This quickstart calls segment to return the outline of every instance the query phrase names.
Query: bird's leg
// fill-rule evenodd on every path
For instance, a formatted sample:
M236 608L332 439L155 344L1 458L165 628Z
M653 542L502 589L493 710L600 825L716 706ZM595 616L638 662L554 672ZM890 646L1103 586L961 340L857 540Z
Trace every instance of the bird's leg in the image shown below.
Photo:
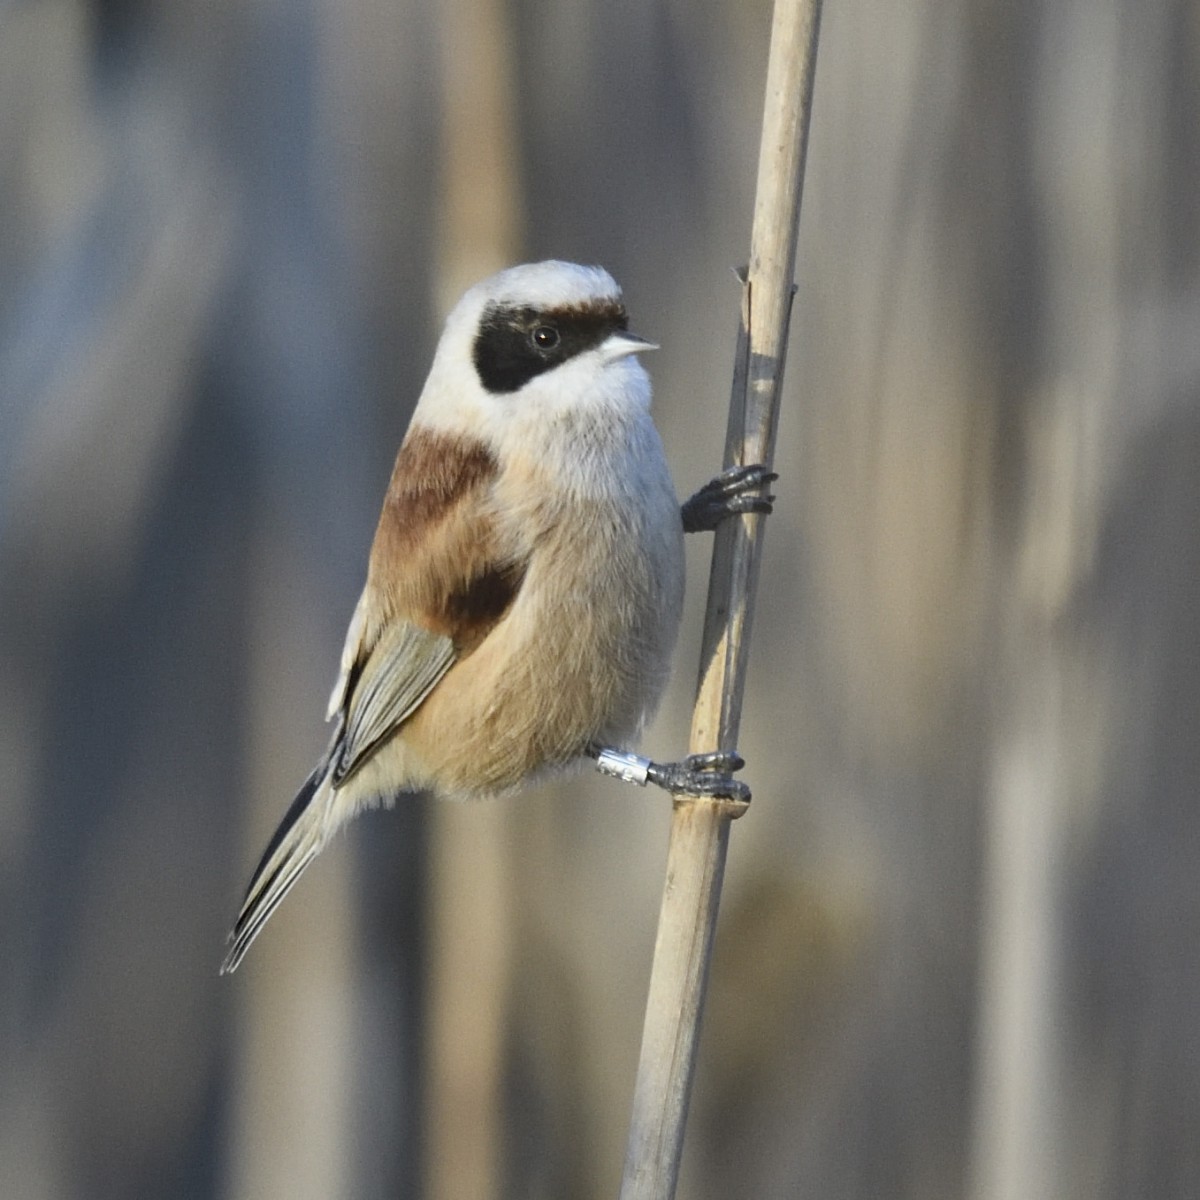
M768 513L772 511L774 496L764 493L766 488L779 477L762 465L729 467L704 485L680 507L684 531L689 533L715 530L718 524L729 516L752 512Z
M628 752L589 744L587 753L595 762L600 772L640 786L653 784L673 794L731 801L742 809L750 802L751 792L747 785L733 778L733 773L744 767L744 759L735 751L719 751L690 755L681 762L659 763ZM775 497L761 492L779 477L762 465L729 467L702 487L680 507L684 532L713 531L726 517L750 512L771 513Z
M744 767L744 759L735 751L720 751L690 755L681 762L659 763L628 752L592 745L586 750L600 772L640 786L653 784L673 794L733 801L742 806L749 803L752 793L747 785L733 778L733 773Z

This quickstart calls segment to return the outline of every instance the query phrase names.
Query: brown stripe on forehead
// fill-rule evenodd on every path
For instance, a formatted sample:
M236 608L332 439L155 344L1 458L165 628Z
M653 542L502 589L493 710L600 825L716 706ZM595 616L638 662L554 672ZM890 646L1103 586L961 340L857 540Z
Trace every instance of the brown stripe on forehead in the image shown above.
M418 429L410 430L398 454L384 503L380 526L381 534L386 529L391 549L398 552L417 542L431 523L439 521L470 491L491 481L498 472L497 460L485 445L474 439Z
M615 328L627 328L627 313L623 301L615 296L581 302L577 304L556 306L541 310L528 309L529 312L540 311L543 316L558 319L564 322L599 325L609 331Z

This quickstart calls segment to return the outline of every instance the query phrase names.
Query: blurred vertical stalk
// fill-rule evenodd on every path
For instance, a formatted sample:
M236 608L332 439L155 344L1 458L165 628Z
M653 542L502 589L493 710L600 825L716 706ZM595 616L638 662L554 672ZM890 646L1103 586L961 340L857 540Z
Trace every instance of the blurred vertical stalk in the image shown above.
M502 805L437 804L431 808L427 1005L427 1129L424 1176L426 1200L489 1200L502 1194L501 1074L510 988L512 885L511 850L507 833L512 814ZM502 0L445 0L438 6L442 127L436 279L441 290L433 298L442 316L469 285L520 258L520 190L511 23Z
M1056 1149L1061 1138L1059 1092L1059 1024L1062 950L1060 926L1064 854L1062 810L1067 771L1064 710L1066 685L1060 646L1043 630L1021 630L1025 652L1037 646L1041 655L1017 655L1002 695L1004 711L994 754L987 823L979 1025L980 1040L971 1187L973 1200L1011 1200L1059 1194Z
M676 1188L705 989L731 821L740 811L728 803L675 798L666 872L620 1200L671 1200ZM745 279L725 452L725 465L772 463L793 288L794 266L819 27L820 0L777 0L773 16L750 260ZM725 522L716 534L690 744L693 752L736 746L763 532L762 516L751 515Z
M1022 503L999 600L999 656L984 845L973 1134L968 1195L974 1200L1013 1200L1099 1191L1090 1170L1079 1173L1080 1146L1106 1125L1094 1114L1112 1100L1092 1098L1079 1082L1098 1079L1108 1053L1080 1054L1080 1033L1104 1026L1106 1001L1080 995L1079 964L1109 948L1113 933L1072 911L1087 892L1081 870L1103 823L1100 805L1121 787L1113 781L1138 725L1119 716L1127 687L1108 641L1113 602L1102 572L1103 538L1129 525L1110 522L1112 473L1130 430L1122 364L1131 268L1154 242L1127 214L1157 202L1157 183L1129 176L1120 130L1144 93L1131 64L1116 7L1045 9L1040 36L1046 46L1088 46L1063 61L1047 56L1030 79L1029 162L1070 164L1057 171L1031 170L1029 186L1041 271L1027 303L1042 315L1034 344L1019 349L1039 370L1026 404L1020 471ZM1149 138L1143 148L1150 159L1170 153ZM1142 136L1162 133L1147 111ZM1122 1159L1136 1159L1132 1142L1121 1146ZM1152 40L1153 18L1147 13L1143 35Z
M517 108L510 13L502 0L443 0L438 4L442 124L436 280L440 293L434 297L440 314L446 313L469 286L520 259L522 197L518 168L521 156L517 128Z

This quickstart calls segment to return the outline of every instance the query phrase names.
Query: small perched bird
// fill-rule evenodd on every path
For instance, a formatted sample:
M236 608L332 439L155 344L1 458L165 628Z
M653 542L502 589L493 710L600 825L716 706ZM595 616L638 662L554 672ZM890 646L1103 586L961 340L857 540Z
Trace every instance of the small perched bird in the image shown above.
M681 793L749 795L727 772L741 765L735 754L717 754L661 765L621 751L653 714L667 677L683 601L684 530L710 529L729 513L771 510L761 489L775 477L756 466L725 471L680 508L650 410L651 382L635 355L657 347L629 331L621 291L603 269L550 261L510 268L470 289L450 313L393 471L369 558L366 583L351 621L327 715L336 727L329 748L298 794L267 847L249 886L221 972L233 972L273 911L337 828L364 807L421 789L456 797L493 796L590 757L609 774Z

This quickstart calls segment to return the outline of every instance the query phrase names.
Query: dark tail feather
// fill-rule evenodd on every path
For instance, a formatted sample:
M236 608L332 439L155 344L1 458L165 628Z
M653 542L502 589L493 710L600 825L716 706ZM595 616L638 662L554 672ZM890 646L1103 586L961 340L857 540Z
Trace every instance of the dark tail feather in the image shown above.
M326 776L326 764L322 763L301 788L269 843L253 875L236 922L229 938L231 945L220 969L222 975L234 971L269 918L324 844L326 804L313 801L329 797L320 795Z

